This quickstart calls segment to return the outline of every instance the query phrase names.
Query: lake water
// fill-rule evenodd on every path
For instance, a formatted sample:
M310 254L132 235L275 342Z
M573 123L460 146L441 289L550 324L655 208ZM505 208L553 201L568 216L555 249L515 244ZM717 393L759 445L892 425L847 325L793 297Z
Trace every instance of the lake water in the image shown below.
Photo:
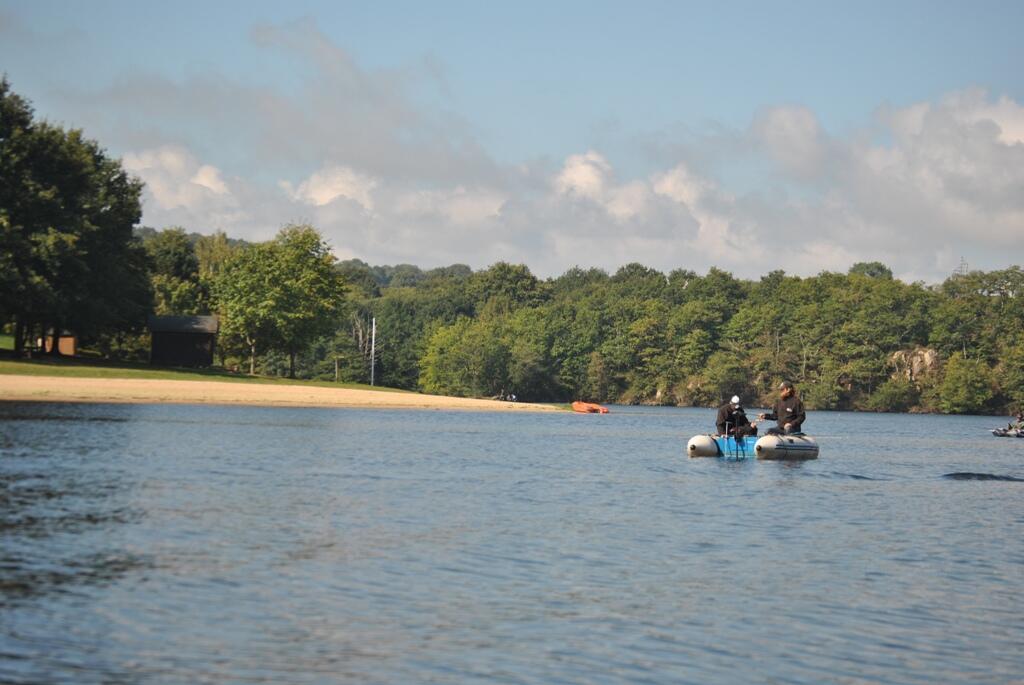
M0 683L1001 683L1024 682L1024 481L1024 450L1024 440L993 438L986 432L1005 418L810 413L806 428L823 446L818 462L788 463L685 458L685 439L713 428L713 410L617 408L608 416L133 405L0 405Z

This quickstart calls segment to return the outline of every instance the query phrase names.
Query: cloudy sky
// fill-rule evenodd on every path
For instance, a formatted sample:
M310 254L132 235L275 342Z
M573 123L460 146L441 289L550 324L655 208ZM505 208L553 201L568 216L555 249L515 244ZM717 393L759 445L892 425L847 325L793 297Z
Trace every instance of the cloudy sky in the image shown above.
M311 222L325 233L339 257L432 267L461 261L479 269L499 260L527 263L540 276L557 275L573 265L615 268L634 260L663 270L719 266L749 278L780 268L799 275L846 269L855 261L881 260L906 280L939 281L966 259L972 268L999 268L1024 262L1024 14L1022 2L460 2L92 2L0 0L0 69L43 118L84 129L147 183L143 223L264 240L288 222Z

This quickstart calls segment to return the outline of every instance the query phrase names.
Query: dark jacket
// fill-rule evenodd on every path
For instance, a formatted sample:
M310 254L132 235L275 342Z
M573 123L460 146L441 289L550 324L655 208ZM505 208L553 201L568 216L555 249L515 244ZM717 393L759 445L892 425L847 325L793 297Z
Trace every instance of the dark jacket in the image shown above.
M778 428L783 428L787 423L791 424L790 432L800 432L802 425L806 418L806 415L803 403L796 395L791 395L789 398L777 400L772 413L764 415L766 419L774 420L778 422Z
M727 403L719 408L716 420L716 425L719 435L731 434L736 427L749 425L749 421L741 407L734 408L731 403Z

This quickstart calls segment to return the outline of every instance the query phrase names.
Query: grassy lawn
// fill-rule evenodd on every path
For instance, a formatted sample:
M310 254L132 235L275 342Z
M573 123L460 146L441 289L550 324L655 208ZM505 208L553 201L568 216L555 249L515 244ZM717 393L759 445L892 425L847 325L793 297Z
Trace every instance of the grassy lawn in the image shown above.
M0 359L0 374L96 378L152 379L206 381L311 386L333 388L347 388L399 392L407 391L354 383L335 383L330 381L308 380L294 380L275 377L251 376L232 373L219 369L185 369L158 367L142 364L61 358L38 358L29 360Z
M14 350L14 338L12 335L4 334L0 333L0 350Z

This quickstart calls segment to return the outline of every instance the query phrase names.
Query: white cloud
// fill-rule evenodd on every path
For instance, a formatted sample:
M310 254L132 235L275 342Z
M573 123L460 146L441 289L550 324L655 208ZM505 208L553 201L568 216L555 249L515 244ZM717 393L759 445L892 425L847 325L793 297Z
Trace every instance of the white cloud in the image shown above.
M489 189L479 189L473 190L459 186L453 189L442 191L418 191L399 195L396 199L394 208L398 214L411 217L422 216L439 216L461 225L473 225L496 219L508 197L503 193Z
M1024 144L1024 108L1005 95L994 101L989 101L985 91L976 89L950 94L943 102L944 107L950 109L958 120L965 123L978 124L990 123L999 129L998 140L1005 145Z
M125 166L146 180L145 222L157 226L180 224L199 231L221 228L238 237L265 239L288 221L309 221L322 230L340 254L378 263L411 262L427 266L463 261L479 268L500 259L525 262L542 275L554 275L575 264L613 269L635 260L660 269L721 267L752 278L779 267L800 275L847 268L853 261L883 260L898 273L933 281L941 279L963 255L982 269L1005 266L1024 238L1024 107L1011 98L972 89L897 108L883 108L861 128L839 133L827 130L813 110L793 105L765 107L744 130L717 129L684 145L667 134L655 140L645 167L626 148L627 166L608 150L622 151L615 142L553 160L545 158L509 166L496 161L472 138L473 127L445 107L429 108L410 92L437 75L416 65L390 70L368 70L308 24L258 30L259 43L303 60L311 72L296 93L238 83L214 74L177 83L144 77L122 79L108 90L75 100L77 109L99 120L110 107L138 113L131 121L187 121L209 126L251 156L202 159L182 144L165 144L188 136L154 134L151 129L118 130L114 114L105 125L113 144L122 139ZM276 185L238 170L252 168L285 180Z
M599 203L604 197L606 184L610 181L611 168L606 159L598 153L593 151L589 151L585 153L573 155L568 158L559 174L554 180L554 189L562 195L583 197Z
M924 128L925 118L931 109L931 103L925 102L914 104L885 114L885 123L897 139L905 139L911 136L919 135Z
M979 248L1000 249L1019 244L1024 237L1024 146L1016 138L1024 120L1024 109L1004 97L992 102L980 90L952 94L936 103L919 103L886 113L883 119L893 136L890 144L861 145L847 144L844 157L834 162L841 167L842 179L832 191L846 203L848 211L895 234L909 235L930 248L959 245L962 250Z
M227 187L221 176L220 170L210 165L202 165L196 172L191 181L192 183L206 188L218 195L225 195L229 192Z
M188 210L194 210L208 205L214 200L216 204L231 203L231 196L227 185L222 178L220 170L213 166L200 164L196 157L184 147L169 145L126 154L122 161L124 168L145 180L147 193L156 206L164 210L180 208Z
M650 188L646 182L638 181L622 184L617 183L611 165L606 158L597 152L591 150L585 153L571 155L565 161L561 170L551 183L555 193L568 199L590 201L601 207L610 216L620 221L632 219L647 210L650 197Z
M689 170L685 164L680 164L670 170L654 177L653 189L655 193L691 208L695 208L700 199L712 189L711 183L698 177Z
M368 211L373 211L374 205L371 193L379 185L376 179L345 166L332 165L325 167L311 175L296 188L286 181L282 181L278 184L294 200L317 206L322 206L330 203L339 198L343 198L356 202Z
M751 251L753 238L750 231L739 228L736 224L742 221L733 196L724 192L713 182L697 175L683 164L653 178L654 192L684 206L698 225L697 235L691 243L693 250L716 260L716 264L728 263Z
M621 221L629 220L645 212L648 208L651 195L650 189L647 183L639 181L635 181L612 189L605 203L605 207L610 215Z
M827 140L814 113L805 107L788 106L771 108L761 113L755 120L753 128L756 137L765 147L770 157L791 172L805 178L811 177L819 172L827 154Z

